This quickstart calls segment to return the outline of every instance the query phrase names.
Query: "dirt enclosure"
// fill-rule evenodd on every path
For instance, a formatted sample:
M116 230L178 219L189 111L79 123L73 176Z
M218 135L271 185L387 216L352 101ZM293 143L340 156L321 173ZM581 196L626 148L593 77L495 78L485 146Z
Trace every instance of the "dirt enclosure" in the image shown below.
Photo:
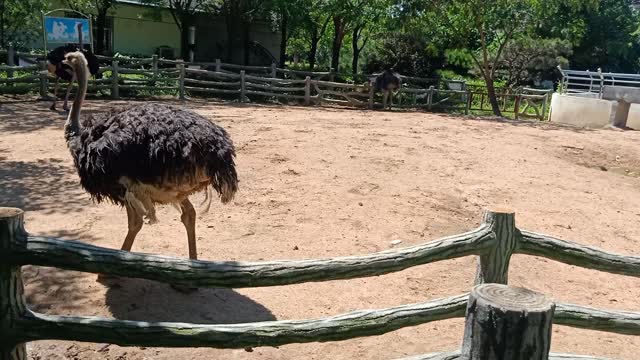
M404 247L477 227L484 207L498 205L515 209L517 226L625 254L640 254L640 132L593 131L539 124L492 121L415 112L377 112L331 108L311 108L190 102L185 105L227 128L236 144L241 190L230 205L213 207L210 212L198 215L197 230L200 259L214 260L259 260L312 258L362 254L388 249L395 239ZM33 267L24 267L27 298L33 309L42 313L92 315L130 320L229 323L323 317L359 309L382 308L460 294L471 289L476 259L467 257L413 268L398 273L371 278L253 289L203 289L193 294L182 294L163 284L130 278L111 288L96 282L96 275ZM25 208L27 230L34 234L76 239L100 246L119 248L126 232L125 210L111 205L93 205L81 189L62 135L65 114L48 111L48 103L25 101L0 102L0 205ZM462 318L407 328L384 335L339 342L300 344L243 350L145 348L57 341L32 342L27 346L32 359L387 359L438 351L454 350L462 344ZM603 308L640 311L640 279L582 269L549 260L517 255L512 259L510 284L546 293L559 301ZM635 360L640 349L640 338L554 326L552 351ZM187 240L177 212L171 206L159 210L160 224L144 227L133 246L135 251L187 257ZM88 111L99 111L114 103L88 101Z

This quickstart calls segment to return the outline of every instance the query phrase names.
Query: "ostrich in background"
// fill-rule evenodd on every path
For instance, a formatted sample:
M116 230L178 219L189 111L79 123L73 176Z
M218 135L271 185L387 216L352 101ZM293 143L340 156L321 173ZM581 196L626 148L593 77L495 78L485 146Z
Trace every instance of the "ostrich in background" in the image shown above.
M212 199L211 188L215 189L224 203L231 202L239 186L234 162L235 150L232 141L225 130L194 112L167 105L155 104L134 105L91 116L80 122L80 113L87 89L88 71L85 56L80 52L73 52L66 55L65 64L70 66L78 82L78 92L64 127L65 140L73 158L82 186L97 203L107 200L126 208L128 220L128 231L121 250L130 251L137 234L143 226L143 216L151 223L156 223L155 204L172 204L181 210L181 219L186 229L190 259L197 259L195 227L196 212L188 196L197 192L206 191L207 211Z
M78 24L77 28L79 36L79 46L72 44L61 46L54 49L47 54L47 69L50 74L56 78L54 88L54 100L49 110L56 110L57 95L59 80L62 79L68 82L67 89L63 105L63 110L68 111L68 100L74 79L73 69L64 63L65 57L66 54L80 50L84 53L84 55L88 62L89 70L92 76L101 77L98 73L99 71L99 62L96 56L90 51L83 48L82 31L82 24Z
M389 110L393 104L393 97L401 87L401 76L391 68L386 70L379 74L374 74L374 76L369 79L371 84L374 86L374 91L383 91L383 109L387 108L387 97L390 101Z

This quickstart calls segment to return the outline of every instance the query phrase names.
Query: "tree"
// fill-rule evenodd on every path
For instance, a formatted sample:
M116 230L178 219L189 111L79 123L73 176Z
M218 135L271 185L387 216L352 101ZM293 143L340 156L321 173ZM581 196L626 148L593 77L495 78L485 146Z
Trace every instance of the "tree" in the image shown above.
M549 77L549 75L554 73L558 65L566 66L568 63L568 58L572 52L572 48L571 44L568 40L536 38L527 36L516 39L512 42L505 46L502 59L499 64L499 69L505 73L506 82L507 86L512 87L519 86Z
M301 20L301 27L308 38L309 44L308 60L310 69L313 70L315 66L318 47L320 41L324 35L331 19L331 14L327 14L324 10L328 8L327 1L323 0L307 0L304 2L305 8L309 10L304 14Z
M116 4L116 0L66 0L67 4L71 9L85 13L91 14L95 19L97 30L95 42L96 49L96 53L105 55L105 30L107 23L107 17L109 10L113 8Z
M305 5L310 1L302 0L274 0L271 5L277 13L279 18L279 27L281 34L280 43L279 66L284 69L286 59L288 42L291 37L298 29L307 18L308 9Z
M362 6L356 16L352 32L352 48L353 52L352 63L352 71L354 75L358 73L358 65L361 52L367 44L370 37L377 29L382 27L380 23L384 20L389 11L390 2L386 0L371 0L362 4Z
M578 6L585 2L591 2L595 0L573 0L566 2L562 0L551 0L543 2L535 0L445 0L443 1L432 1L433 8L447 21L447 32L450 37L457 40L459 47L469 52L480 76L485 82L493 113L498 116L502 115L497 98L494 83L499 66L506 46L516 39L533 33L543 15L553 9L558 9L558 5L569 3Z
M249 58L250 36L249 38L250 27L257 17L266 15L264 14L270 11L274 4L268 0L213 0L215 3L214 8L217 9L217 13L224 16L227 29L227 61L232 61L233 57L233 45L239 37L242 48L242 61L246 66L249 62Z
M331 67L332 68L337 71L339 67L340 57L340 53L343 41L348 32L352 30L360 14L363 7L368 1L366 0L331 0L325 8L325 11L331 14L331 18L333 23L333 39L332 44Z
M5 48L11 43L18 47L29 42L37 37L41 27L41 23L40 12L47 8L48 0L23 0L19 1L11 0L0 0L0 47Z

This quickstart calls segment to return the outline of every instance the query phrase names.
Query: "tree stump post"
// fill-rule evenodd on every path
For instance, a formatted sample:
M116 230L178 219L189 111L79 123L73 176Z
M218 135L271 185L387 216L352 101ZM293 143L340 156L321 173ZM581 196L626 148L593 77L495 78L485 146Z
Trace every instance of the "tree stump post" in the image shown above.
M118 99L119 97L119 85L118 64L118 60L113 60L112 63L111 87L111 95L112 99Z
M369 81L369 86L368 101L368 105L369 109L373 109L374 107L374 102L375 88L375 84L371 81Z
M246 75L245 70L241 70L240 73L240 101L241 103L245 102L246 96Z
M15 323L28 311L23 294L24 290L21 275L21 270L20 266L9 264L7 260L12 256L11 251L19 247L26 248L26 234L23 224L23 211L19 209L0 207L0 253L4 259L0 262L0 360L27 360L25 344L21 342Z
M40 61L38 62L40 70L39 74L40 86L40 95L41 99L47 99L48 95L48 73L46 61Z
M218 58L216 58L215 61L215 70L216 72L220 72L221 70L221 60Z
M478 257L478 263L475 282L476 285L486 283L490 283L507 284L510 258L517 246L517 242L520 235L515 226L515 216L514 212L507 210L490 210L485 211L484 222L491 230L495 237L495 246L486 253Z
M305 79L305 84L304 103L306 106L310 105L311 84L311 78L308 76L306 76Z
M153 54L155 55L152 55L152 70L153 74L152 77L154 81L157 80L159 73L159 58L157 54Z
M483 284L474 287L470 293L465 321L464 336L460 360L547 360L550 348L552 323L555 304L544 295L522 288L511 287L499 284Z
M432 109L433 101L433 97L435 90L434 86L432 85L431 85L428 90L427 101L427 106L428 110L430 110Z
M271 76L272 78L276 78L277 76L277 67L276 63L272 63L271 66Z
M14 48L12 43L9 43L8 47L7 58L7 65L10 66L15 66L14 57L15 57L15 53ZM11 80L14 76L14 71L10 69L7 72L7 78ZM13 86L13 83L9 82L11 83L6 84L9 86Z
M178 59L178 67L180 72L179 75L179 100L182 100L181 101L185 100L185 85L186 69L184 61L182 59Z

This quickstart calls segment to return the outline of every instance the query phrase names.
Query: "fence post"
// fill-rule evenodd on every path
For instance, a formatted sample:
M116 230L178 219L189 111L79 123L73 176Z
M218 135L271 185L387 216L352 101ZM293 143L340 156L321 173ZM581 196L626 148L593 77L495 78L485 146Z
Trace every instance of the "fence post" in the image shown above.
M311 80L310 76L306 76L305 79L305 86L304 103L306 106L310 105L310 101L311 85Z
M240 103L245 102L246 94L246 87L245 70L241 70L240 73Z
M176 62L178 62L178 67L180 72L179 79L179 99L181 100L185 100L185 84L186 70L184 60L180 59Z
M26 248L26 238L23 223L23 211L15 208L0 208L0 253L4 259L0 263L0 360L27 360L26 347L19 337L20 332L14 327L27 312L27 306L23 295L24 291L21 274L21 266L10 264L8 260L12 257L12 250Z
M518 120L519 118L519 113L521 98L521 94L516 94L515 97L514 108L515 116L515 120Z
M272 78L276 78L277 76L277 67L276 63L272 63L271 66L271 76Z
M215 61L215 70L216 72L220 72L221 70L221 60L218 58L216 58Z
M373 109L374 107L374 100L375 90L375 86L372 81L369 81L369 85L368 102L369 109Z
M433 101L434 87L432 84L429 88L429 91L427 97L427 106L428 110L431 110L432 108Z
M466 312L464 336L460 359L489 360L499 359L522 360L547 360L550 348L552 323L555 305L549 298L543 295L526 289L511 287L499 284L483 284L473 288L470 294Z
M158 59L158 55L154 54L152 57L152 64L153 80L156 80L158 76L158 63L159 63Z
M476 285L486 283L508 284L509 259L516 248L518 239L520 235L515 226L515 216L514 212L506 210L494 210L488 209L484 215L484 224L490 228L495 240L493 249L484 254L479 256L475 282Z
M40 82L40 95L43 99L47 98L48 90L48 72L46 64L46 61L41 61L39 62L40 68L39 78Z
M546 117L547 110L548 104L548 100L550 92L548 91L547 91L544 96L543 99L542 112L541 117L541 121L544 121Z
M118 65L118 61L113 59L112 64L111 86L111 95L112 99L118 99L119 97L119 84Z
M14 62L15 53L14 48L12 43L9 43L7 57L8 55L7 61L7 65L10 66L15 66L15 60ZM10 69L10 70L7 71L7 78L13 78L14 76L14 71ZM8 85L11 86L14 84L10 82Z
M329 80L330 82L334 82L335 80L335 69L331 68L330 67L329 74Z
M471 107L472 103L472 93L468 88L466 91L466 100L465 111L465 115L468 115L470 112Z

